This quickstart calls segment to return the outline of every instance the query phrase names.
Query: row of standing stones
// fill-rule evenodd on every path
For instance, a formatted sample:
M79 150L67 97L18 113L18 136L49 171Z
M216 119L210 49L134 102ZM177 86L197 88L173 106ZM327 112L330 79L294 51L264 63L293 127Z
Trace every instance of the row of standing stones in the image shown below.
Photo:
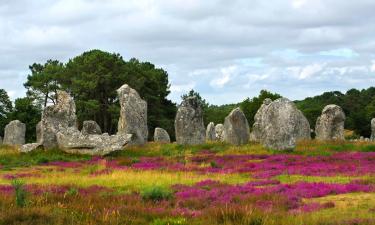
M11 122L5 127L4 144L18 146L21 152L29 152L41 147L48 149L58 148L70 153L97 155L105 155L111 152L121 150L128 145L141 145L146 143L148 138L147 115L147 102L142 99L136 91L125 84L117 90L121 108L117 134L111 135L102 132L100 126L94 121L84 121L81 131L78 130L75 102L69 94L63 91L58 91L56 105L46 107L43 112L41 120L36 127L37 143L25 144L26 125L17 120ZM235 145L243 145L252 141L259 142L269 149L282 150L290 150L296 147L296 141L311 139L311 131L309 122L293 102L285 98L281 98L274 101L266 99L256 114L251 134L246 117L240 108L235 108L225 119L224 124L209 123L206 129L203 119L203 111L196 97L188 97L181 104L178 109L175 120L175 131L177 143L183 145L195 145L202 144L208 141L220 141ZM342 109L336 105L328 105L323 110L321 115L317 120L315 128L316 140L344 140L344 129L345 115ZM170 137L166 130L157 127L154 132L154 142L170 143ZM372 134L371 139L375 141L375 118L371 122Z

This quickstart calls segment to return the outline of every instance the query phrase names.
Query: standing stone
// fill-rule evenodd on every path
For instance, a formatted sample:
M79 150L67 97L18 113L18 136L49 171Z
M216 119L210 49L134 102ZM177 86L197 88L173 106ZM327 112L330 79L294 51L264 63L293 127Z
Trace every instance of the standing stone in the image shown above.
M244 114L241 110L240 108L236 108L225 118L224 127L224 138L225 142L235 145L240 145L247 144L249 141L250 134L248 122Z
M102 134L102 132L100 127L95 121L89 120L91 121L85 121L83 122L83 126L81 132L83 135L98 134Z
M36 128L36 133L37 143L41 143L42 141L42 121L41 121L37 123Z
M203 111L199 103L197 98L195 96L187 98L183 101L178 109L175 120L175 125L176 139L178 144L187 145L194 145L201 144L205 143L205 129L203 119Z
M4 145L21 145L25 144L25 139L26 125L18 120L14 120L16 121L12 121L7 125L6 126L4 132Z
M161 143L170 143L170 137L167 131L161 128L155 128L154 135L154 142Z
M296 147L296 141L311 138L310 133L310 126L308 121L299 109L298 110L294 103L288 99L284 98L281 98L274 101L266 100L258 111L255 117L255 122L253 128L253 133L252 138L261 142L265 147L276 150L290 150Z
M215 134L216 140L223 142L224 140L224 128L223 124L217 124L215 127Z
M206 132L206 140L209 141L215 141L216 139L215 126L213 122L210 122L207 127Z
M375 119L374 117L371 121L371 132L372 130L371 137L371 141L375 141Z
M60 130L64 130L68 128L72 127L77 129L77 125L76 108L74 101L69 94L64 91L57 91L57 105L47 106L44 110L42 115L41 128L41 137L42 143L45 149L49 149L54 148L58 146L57 142L56 135Z
M344 128L345 118L346 120L345 114L341 108L342 107L340 107L336 105L327 105L323 110L321 116L317 119L315 131L316 133L316 139L324 141L325 140L344 140Z
M135 90L131 88L126 84L125 84L117 90L121 108L119 121L118 124L118 134L133 134L132 144L142 144L146 143L148 138L147 115L147 102L143 100Z

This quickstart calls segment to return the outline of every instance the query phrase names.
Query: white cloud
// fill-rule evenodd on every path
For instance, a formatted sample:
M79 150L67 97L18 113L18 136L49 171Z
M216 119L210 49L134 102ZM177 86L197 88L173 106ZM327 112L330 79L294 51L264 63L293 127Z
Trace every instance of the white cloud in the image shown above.
M370 61L372 62L372 64L370 68L371 72L375 72L375 60Z
M313 64L311 65L305 66L305 67L301 69L300 73L298 78L301 79L305 79L309 78L318 73L322 71L324 67L324 64Z
M235 74L236 71L238 67L234 65L224 68L221 69L221 76L218 78L213 79L210 83L211 86L217 88L221 88L231 80Z

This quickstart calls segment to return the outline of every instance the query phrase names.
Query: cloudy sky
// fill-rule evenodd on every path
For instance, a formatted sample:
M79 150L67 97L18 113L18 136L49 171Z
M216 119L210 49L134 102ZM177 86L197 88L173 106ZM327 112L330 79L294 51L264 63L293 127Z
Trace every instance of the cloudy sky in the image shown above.
M144 61L149 61L168 71L171 84L171 99L179 103L182 94L193 88L211 103L216 104L239 102L245 98L257 95L261 89L268 89L294 100L334 90L346 91L351 88L365 88L375 85L375 0L373 0L220 0L38 0L0 0L0 88L6 89L13 99L25 95L24 83L28 73L28 65L37 62L42 63L51 58L65 61L87 50L96 49L120 53L126 59L134 57Z

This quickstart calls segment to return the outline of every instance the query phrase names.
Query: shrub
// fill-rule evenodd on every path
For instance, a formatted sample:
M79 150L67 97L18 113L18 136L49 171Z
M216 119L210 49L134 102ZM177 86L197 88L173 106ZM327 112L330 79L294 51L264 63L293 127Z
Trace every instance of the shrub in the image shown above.
M146 188L141 191L141 195L144 200L150 200L155 201L168 200L172 198L173 196L173 194L171 190L163 187L157 186L153 186L155 187L150 187Z
M13 180L12 181L12 185L15 190L15 201L17 206L21 207L25 207L26 205L26 197L27 193L24 187L24 183L21 180L15 179Z

